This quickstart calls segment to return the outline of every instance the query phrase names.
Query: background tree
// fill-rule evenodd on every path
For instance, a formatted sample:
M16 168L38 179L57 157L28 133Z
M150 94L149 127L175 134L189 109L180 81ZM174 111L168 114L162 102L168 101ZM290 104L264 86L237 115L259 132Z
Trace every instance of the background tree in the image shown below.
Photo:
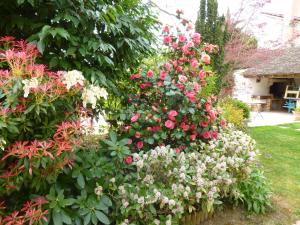
M195 27L196 31L200 33L203 41L209 43L213 44L218 45L219 49L215 55L212 55L212 63L211 65L216 74L215 89L214 94L218 94L221 90L223 77L226 75L228 69L228 65L224 63L224 53L225 45L228 39L228 33L225 21L225 16L218 16L218 4L217 0L200 0L200 6L196 23Z
M151 11L151 7L139 0L118 0L114 1L106 0L54 0L50 1L38 0L12 0L8 1L0 1L0 36L10 35L20 39L26 39L37 44L39 51L43 54L39 62L49 65L50 69L57 70L67 70L76 69L82 71L86 78L107 88L117 94L121 91L126 92L128 75L139 64L140 60L153 51L152 44L154 39L153 30L157 22L156 18Z

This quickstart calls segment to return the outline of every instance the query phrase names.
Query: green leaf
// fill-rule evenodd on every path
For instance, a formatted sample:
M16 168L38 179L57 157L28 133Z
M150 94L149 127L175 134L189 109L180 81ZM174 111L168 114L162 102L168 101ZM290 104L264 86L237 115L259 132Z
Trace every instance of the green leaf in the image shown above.
M70 217L69 217L63 210L61 214L62 220L63 222L67 224L72 224L72 221Z
M122 113L120 115L120 119L124 121L125 119L126 121L126 114Z
M55 29L57 33L58 34L65 39L66 39L67 41L70 36L68 32L66 32L68 31L63 28L55 28Z
M109 135L112 142L115 143L117 142L117 136L115 132L110 132L110 134Z
M54 225L62 225L63 224L61 214L60 213L55 211L54 209L52 215Z
M109 197L108 197L105 195L103 195L101 199L101 203L102 201L106 206L111 207L112 206L112 202Z
M85 186L85 181L83 175L80 173L77 178L77 182L79 186L83 189Z
M90 223L91 217L91 213L88 213L84 218L84 225L88 225Z
M99 211L95 211L95 213L97 217L100 222L107 225L111 223L110 222L108 218L103 212Z
M43 40L40 40L39 42L38 40L37 47L39 51L39 52L43 54L45 47L45 42L44 44Z

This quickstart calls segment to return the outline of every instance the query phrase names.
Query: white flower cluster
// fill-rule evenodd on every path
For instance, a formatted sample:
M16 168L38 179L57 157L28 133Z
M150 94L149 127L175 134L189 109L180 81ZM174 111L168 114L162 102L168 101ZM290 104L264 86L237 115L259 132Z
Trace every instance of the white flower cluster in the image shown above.
M97 100L101 98L102 97L105 99L107 99L108 94L106 90L97 86L93 85L89 85L83 89L82 98L83 102L83 106L86 107L87 104L91 104L93 109L94 107L95 109Z
M84 77L82 73L82 72L75 70L71 70L73 71L64 72L63 75L63 79L62 83L65 84L67 89L70 90L70 88L78 84L80 84L82 87L84 84L85 79Z
M129 220L141 220L145 219L144 215L149 215L155 206L156 215L165 215L163 220L154 219L150 221L144 221L148 224L172 224L172 218L178 220L184 213L199 209L203 204L208 206L208 210L212 209L215 202L220 202L222 198L230 196L234 197L238 195L234 186L240 179L246 179L251 171L251 167L253 166L256 154L254 142L249 136L240 131L232 131L229 133L224 133L219 141L215 141L199 146L195 146L194 152L176 154L174 149L167 146L158 147L146 153L141 152L133 155L133 163L136 167L136 174L137 180L133 180L119 187L119 191L121 198L121 212L125 219L132 218Z
M4 145L5 147L6 141L3 139L5 138L0 137L0 150L4 150Z
M38 79L35 77L30 79L25 79L21 82L25 85L23 87L24 93L24 97L27 98L30 92L30 89L33 89L38 87L39 83Z

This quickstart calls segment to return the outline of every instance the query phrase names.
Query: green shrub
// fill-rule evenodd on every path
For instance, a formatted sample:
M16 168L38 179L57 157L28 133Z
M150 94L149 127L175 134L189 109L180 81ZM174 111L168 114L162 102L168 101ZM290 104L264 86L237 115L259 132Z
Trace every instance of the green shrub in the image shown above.
M250 111L251 111L249 106L245 103L237 99L231 98L232 97L229 97L225 98L225 99L221 101L221 108L223 104L230 104L234 106L235 108L240 109L243 111L242 114L244 119L249 119L250 115Z
M265 213L267 209L271 207L270 197L271 193L266 181L266 179L262 171L258 169L254 169L250 175L249 179L245 180L241 181L243 182L238 183L238 191L240 195L238 200L242 202L247 210L252 212L259 213Z
M222 102L220 106L221 106L222 110L222 114L225 119L227 122L228 123L233 124L236 128L241 129L243 130L245 126L244 121L243 113L242 109L239 109L229 102Z

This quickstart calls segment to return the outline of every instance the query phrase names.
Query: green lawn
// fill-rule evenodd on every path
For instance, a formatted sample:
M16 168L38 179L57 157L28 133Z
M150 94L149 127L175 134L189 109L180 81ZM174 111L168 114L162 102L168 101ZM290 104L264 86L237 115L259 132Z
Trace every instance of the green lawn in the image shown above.
M270 181L273 193L277 195L287 203L290 208L292 213L296 218L300 218L300 123L276 126L256 127L250 129L250 134L257 142L257 146L259 149L261 154L260 158L264 168L265 174Z

